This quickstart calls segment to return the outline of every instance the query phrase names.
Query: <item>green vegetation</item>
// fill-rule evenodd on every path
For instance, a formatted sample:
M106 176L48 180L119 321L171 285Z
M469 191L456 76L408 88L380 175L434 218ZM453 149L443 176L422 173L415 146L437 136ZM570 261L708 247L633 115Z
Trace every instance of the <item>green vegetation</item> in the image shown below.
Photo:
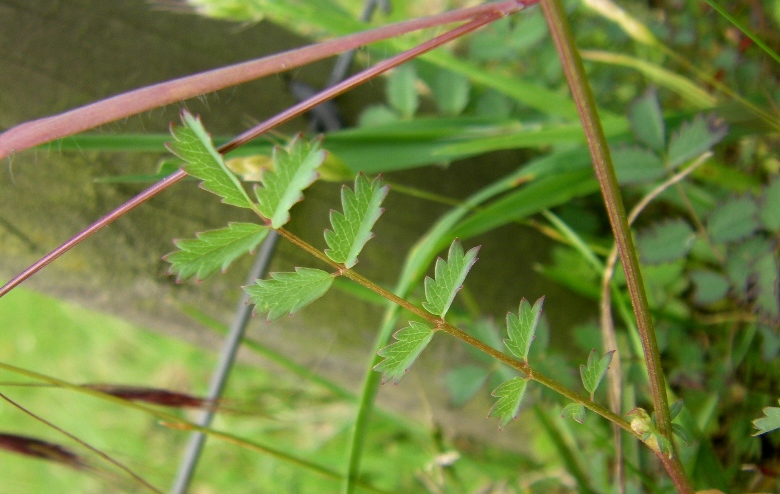
M441 17L423 21L443 38L430 43L421 35L378 31L366 58L389 56L386 100L364 110L358 126L317 137L292 136L286 146L242 145L275 125L274 118L217 148L198 118L184 112L170 146L183 168L169 175L169 185L190 175L224 202L256 213L257 223L234 223L177 243L179 250L166 258L178 280L207 277L256 247L271 228L325 268L299 266L244 287L259 313L271 321L304 309L345 278L388 308L376 331L375 355L367 355L363 387L355 396L327 382L302 386L291 363L289 383L247 367L236 368L220 419L209 433L219 468L198 470L199 480L220 491L351 492L358 490L465 492L505 487L508 492L691 492L708 489L742 493L777 489L780 443L777 401L780 378L780 162L775 151L779 127L777 56L761 38L777 41L778 3L758 1L731 14L695 3L652 9L637 5L628 13L608 0L573 2L545 0L525 12L514 2L499 2L458 18L464 26L441 34ZM531 157L506 176L453 203L409 252L392 291L360 275L358 258L380 216L388 189L376 174L451 161L492 151L525 148ZM121 326L114 335L79 317L72 331L63 331L65 314L51 313L55 320L32 320L14 353L0 360L69 381L148 382L171 374L164 366L173 366L183 381L206 374L201 351L160 337L151 351L147 333ZM530 224L557 241L551 263L539 268L545 275L601 304L600 321L574 328L574 347L561 352L542 314L543 298L531 305L517 285L519 307L501 328L468 297L468 272L477 261L474 237L514 222ZM399 384L424 350L451 336L465 343L474 354L473 362L451 368L445 380L454 403L464 405L480 393L492 392L494 405L486 414L498 419L499 428L525 427L534 453L525 458L487 445L470 452L432 431L373 408L380 382ZM59 425L118 459L131 457L135 472L156 486L163 485L171 456L193 425L174 415L116 409L117 399L94 390L67 386L68 390L19 388L20 396L66 396L68 406L105 399L88 422L70 410ZM338 37L361 29L358 1L201 1L189 3L201 14L242 21L268 18L302 34ZM343 180L341 211L331 211L324 252L286 228L292 207L316 179L318 169ZM128 359L127 368L112 354L100 375L56 366L83 365L91 372L103 369L90 358L72 362L75 345L91 348L90 355L114 351ZM249 156L265 166L252 195L229 162ZM325 421L307 417L294 399L266 403L269 388L274 396L302 394L330 413ZM94 490L103 476L122 485L132 481L104 463L82 481ZM12 292L18 313L37 319L42 302L23 292ZM0 155L15 142L43 143L22 126L0 136ZM419 2L398 0L386 22L419 16ZM99 421L128 423L127 437L97 435ZM70 346L50 338L29 339L56 324L56 337L77 335ZM76 114L63 135L100 123ZM367 71L333 90L330 96L379 74ZM18 433L53 437L54 431L35 423ZM146 109L129 93L122 109L128 114ZM87 137L75 139L78 145L123 146ZM255 411L247 416L229 411L234 402ZM142 450L151 441L160 445L151 459ZM456 47L427 51L452 37ZM56 423L55 412L43 408L35 412ZM153 358L163 348L180 359ZM525 406L529 420L512 423ZM465 37L466 32L489 23L481 32ZM154 383L169 390L179 381ZM748 28L744 19L763 18ZM332 52L352 48L346 41Z

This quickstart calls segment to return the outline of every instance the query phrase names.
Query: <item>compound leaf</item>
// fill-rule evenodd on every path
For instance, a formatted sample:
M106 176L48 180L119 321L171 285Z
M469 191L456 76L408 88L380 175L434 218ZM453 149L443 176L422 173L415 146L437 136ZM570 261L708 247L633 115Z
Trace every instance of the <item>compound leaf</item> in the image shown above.
M357 263L357 257L369 239L373 237L371 229L382 213L381 203L388 193L388 186L383 186L379 177L370 182L364 174L360 174L356 177L354 191L346 186L342 186L341 195L343 213L331 210L330 219L333 230L326 230L324 236L329 249L325 251L329 258L338 263L342 263L349 269Z
M491 394L498 399L491 408L488 417L497 417L499 420L499 430L503 429L510 421L515 419L519 412L520 405L528 383L527 379L519 377L515 377L503 383L494 390Z
M460 289L470 269L476 261L479 247L474 247L464 254L464 252L459 240L455 238L449 249L447 262L438 257L435 267L435 279L426 276L424 283L426 299L422 306L432 314L443 318L450 306L456 294Z
M274 170L265 170L262 179L262 186L255 187L255 193L258 200L258 209L261 214L270 221L273 228L278 229L290 219L289 211L293 205L303 199L302 191L316 180L317 176L316 168L324 161L326 153L320 149L320 143L318 139L308 141L301 135L297 135L288 145L285 149L278 146L274 148L273 153Z
M256 305L255 313L268 313L267 320L271 322L288 313L292 315L324 295L333 283L334 276L324 271L310 268L296 268L296 272L271 273L271 279L265 280L258 280L255 285L244 287L245 291L250 295L252 303Z
M382 373L382 384L392 380L394 384L398 384L408 370L433 337L434 330L419 322L411 321L407 327L395 332L394 337L397 341L381 349L377 354L385 358L375 366L374 370Z
M780 407L766 407L763 409L764 417L753 420L753 424L757 431L753 436L759 435L779 429L780 429ZM780 400L777 401L780 405Z
M643 95L631 104L628 115L631 127L634 133L640 141L656 152L663 152L665 145L665 125L658 98L657 91L652 87Z
M521 301L519 307L518 316L512 313L508 313L506 318L507 326L507 331L509 338L503 341L511 353L520 359L527 360L531 344L535 336L535 332L540 319L544 298L542 296L532 307L524 297Z
M700 115L690 122L684 123L672 136L669 142L667 157L668 166L673 169L707 151L727 134L728 129L723 121L713 117L705 118Z
M586 366L583 364L580 365L580 372L583 384L585 388L589 393L592 401L595 392L608 369L615 351L613 350L606 353L600 358L599 358L595 349L590 352Z
M179 250L165 256L164 261L171 263L168 273L177 275L177 281L181 281L193 276L200 280L204 279L220 269L224 272L233 261L245 253L253 251L265 238L269 230L265 227L251 223L230 223L227 228L199 233L195 239L187 239L173 241Z
M567 404L562 411L561 416L563 418L571 418L577 422L583 424L585 420L586 413L585 408L581 403L572 402Z
M776 177L764 189L761 200L761 205L759 215L762 225L767 229L775 232L780 231L780 177Z
M718 242L725 242L738 240L746 237L750 235L759 227L758 212L758 208L754 200L747 196L732 198L715 209L709 217L707 225L707 230L713 241Z
M227 167L221 155L214 146L209 135L198 118L185 111L181 113L184 126L172 128L172 134L175 140L167 145L174 154L186 162L183 168L185 172L192 176L202 180L201 187L221 197L224 203L245 208L253 208L253 204L240 182L236 177Z
M646 264L660 264L677 260L687 255L692 246L695 239L695 232L684 219L676 219L654 224L640 233L637 240L640 257Z

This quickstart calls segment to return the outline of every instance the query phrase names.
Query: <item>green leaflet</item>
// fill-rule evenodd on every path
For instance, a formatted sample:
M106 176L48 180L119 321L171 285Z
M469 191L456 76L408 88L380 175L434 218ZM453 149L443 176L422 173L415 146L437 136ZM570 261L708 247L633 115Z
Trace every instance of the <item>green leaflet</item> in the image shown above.
M270 280L258 280L255 285L244 287L245 291L251 296L252 303L256 304L255 313L268 313L267 320L271 322L288 313L292 315L324 295L333 283L334 276L324 271L316 269L299 267L293 272L272 273Z
M780 407L766 407L763 409L764 417L753 420L753 424L757 431L752 435L755 436L760 435L780 428ZM779 399L777 403L780 403Z
M586 414L584 406L581 403L571 402L566 405L563 409L561 413L561 418L571 418L580 424L584 423Z
M599 359L595 349L590 352L588 359L587 364L580 364L580 373L584 387L589 392L591 401L593 401L595 392L608 369L615 351L615 349L606 353Z
M435 267L435 279L426 276L424 283L427 302L423 302L423 307L432 314L443 318L448 310L456 294L460 289L468 272L476 261L479 247L474 247L464 254L460 241L456 238L451 244L448 254L448 261L438 258Z
M522 399L528 383L526 378L516 377L503 383L494 390L491 394L498 399L490 410L488 417L497 417L499 420L499 430L503 429L509 422L517 417Z
M731 198L712 211L707 221L707 231L714 242L729 242L743 239L753 234L759 227L758 208L754 200L749 196Z
M521 301L519 307L518 315L509 312L506 317L508 338L504 342L511 353L520 359L527 360L531 344L533 340L540 316L544 300L542 296L532 307L524 297Z
M661 153L665 150L666 136L665 124L659 102L656 88L652 88L647 90L644 94L633 102L629 109L629 119L632 130L637 138L655 152Z
M289 211L294 204L302 199L302 190L312 184L317 178L316 168L325 160L325 152L320 149L319 138L308 142L299 134L289 144L286 149L275 147L273 151L274 171L268 170L263 174L262 185L255 188L255 193L258 200L257 207L261 214L271 222L271 226L275 229L279 228L290 220Z
M245 253L253 251L263 240L267 236L269 229L260 225L249 223L230 223L227 228L205 232L197 234L197 238L173 241L179 250L165 256L164 261L171 263L168 273L177 275L177 282L184 280L194 275L199 280L204 279L220 269L224 272L233 261Z
M202 180L201 187L221 197L224 203L240 207L252 209L253 203L240 183L233 173L227 168L221 155L215 148L209 136L198 117L195 117L185 110L182 114L183 127L172 127L172 134L175 140L167 145L174 154L186 162L183 168L185 172L192 176Z
M357 263L357 257L367 242L373 236L371 229L384 210L379 206L388 193L388 186L383 186L379 177L371 181L362 173L356 177L354 191L346 186L342 186L341 195L343 214L337 211L331 211L330 219L333 230L326 230L324 236L329 249L325 251L329 258L338 263L342 263L349 269Z
M673 133L669 141L667 156L668 167L675 169L689 160L693 159L709 149L720 141L728 132L727 127L723 121L715 118L705 118L699 115L693 121L684 123L677 131Z
M392 380L394 384L398 384L408 370L433 337L434 330L419 322L411 321L408 327L401 329L394 334L396 342L381 349L377 354L385 358L375 366L374 370L383 374L382 384Z
M685 220L678 218L660 223L656 223L641 231L637 239L638 248L641 260L647 264L660 264L675 261L682 258L688 254L696 237L696 233L693 229Z

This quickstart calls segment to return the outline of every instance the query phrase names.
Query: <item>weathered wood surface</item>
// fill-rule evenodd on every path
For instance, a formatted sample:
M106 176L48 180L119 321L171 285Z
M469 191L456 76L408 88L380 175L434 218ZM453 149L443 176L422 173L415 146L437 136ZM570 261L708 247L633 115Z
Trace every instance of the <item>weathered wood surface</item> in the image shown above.
M0 0L0 128L68 109L136 87L297 46L305 42L271 25L238 26L151 9L143 1L67 0ZM193 233L223 226L229 220L252 220L239 210L219 204L215 197L186 182L159 196L74 249L27 282L28 286L130 319L155 330L169 332L218 349L221 340L182 314L182 307L193 306L218 320L229 321L251 260L245 258L226 273L202 283L175 284L160 257L172 250L171 238L191 237ZM7 162L0 176L0 276L6 280L92 222L141 190L140 185L95 183L96 178L154 171L159 154L60 153L55 150L36 150L20 154ZM334 291L297 316L273 326L254 320L249 334L355 389L359 386L382 310ZM554 328L580 317L570 308L582 303L534 274L532 264L542 259L549 244L528 230L511 226L466 244L484 244L469 284L482 307L500 320L507 310L516 310L519 297L535 298L545 293ZM435 420L460 433L495 436L495 423L485 420L487 400L465 412L448 409L443 391L444 370L467 352L461 345L440 336L423 357L419 372L413 372L400 386L382 390L383 401L423 418L431 405ZM387 286L392 286L406 251L445 208L391 193L383 216L357 269ZM208 128L215 133L236 133L294 103L281 77L273 77L185 103L190 110L202 114ZM391 180L420 185L453 197L462 197L509 169L518 155L505 153L454 165L449 170L429 169L391 175ZM321 236L330 209L338 205L338 185L317 184L308 192L306 201L295 208L290 229L317 245L324 246ZM106 126L103 132L164 131L177 117L179 105ZM286 270L296 265L317 265L305 255L282 243L273 262L273 270ZM326 80L329 61L295 71L295 76L316 85ZM380 89L375 85L339 99L339 104L350 113ZM305 126L301 120L283 127L288 132ZM512 434L504 432L496 439L511 444ZM428 403L421 403L421 389Z

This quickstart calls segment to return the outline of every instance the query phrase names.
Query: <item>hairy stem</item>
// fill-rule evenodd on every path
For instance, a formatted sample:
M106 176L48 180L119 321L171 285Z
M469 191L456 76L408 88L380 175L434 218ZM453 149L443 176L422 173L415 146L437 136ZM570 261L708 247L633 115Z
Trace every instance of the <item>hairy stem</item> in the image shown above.
M594 99L579 54L576 49L571 31L560 0L542 0L541 5L579 113L616 242L624 270L628 288L635 314L645 357L653 402L660 433L674 444L665 380L651 316L637 257L605 136L598 116ZM693 492L693 488L681 467L670 468L671 464L665 461L664 465L680 492ZM680 464L674 453L671 463Z

